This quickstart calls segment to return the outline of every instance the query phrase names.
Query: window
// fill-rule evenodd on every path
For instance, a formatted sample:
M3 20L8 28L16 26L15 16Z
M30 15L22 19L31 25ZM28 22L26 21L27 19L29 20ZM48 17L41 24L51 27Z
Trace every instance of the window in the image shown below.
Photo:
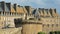
M54 24L52 24L52 27L54 27Z
M49 27L49 24L46 25Z
M46 24L43 24L43 28L45 25Z
M4 15L4 11L2 14Z
M58 24L56 24L56 27L58 27Z
M42 20L40 18L37 20Z
M1 16L1 11L0 14Z
M11 12L8 14L11 15Z

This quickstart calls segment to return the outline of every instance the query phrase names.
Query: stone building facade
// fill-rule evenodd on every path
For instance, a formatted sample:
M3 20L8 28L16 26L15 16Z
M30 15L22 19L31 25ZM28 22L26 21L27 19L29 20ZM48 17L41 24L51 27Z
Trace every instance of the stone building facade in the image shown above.
M55 8L54 9L52 8L49 9L41 8L36 9L38 8L33 8L30 6L21 6L16 4L12 5L10 4L12 3L7 3L3 1L1 2L0 3L0 28L3 28L8 26L9 28L12 27L17 28L15 27L19 28L17 27L22 27L21 32L21 34L36 34L41 31L46 33L47 34L51 31L56 31L60 30L60 17Z

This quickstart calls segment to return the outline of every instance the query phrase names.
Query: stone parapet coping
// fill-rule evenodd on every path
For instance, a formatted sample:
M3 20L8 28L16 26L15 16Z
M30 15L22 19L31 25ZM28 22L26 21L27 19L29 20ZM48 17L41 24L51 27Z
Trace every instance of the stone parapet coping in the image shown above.
M42 22L37 20L24 20L23 19L22 24L42 24Z

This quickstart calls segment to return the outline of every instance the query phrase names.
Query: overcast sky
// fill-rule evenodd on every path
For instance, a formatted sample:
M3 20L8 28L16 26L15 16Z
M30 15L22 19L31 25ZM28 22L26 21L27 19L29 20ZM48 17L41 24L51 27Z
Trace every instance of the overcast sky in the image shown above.
M16 3L22 6L28 5L36 8L56 8L58 13L60 13L60 0L0 0L0 1L11 2L12 4Z

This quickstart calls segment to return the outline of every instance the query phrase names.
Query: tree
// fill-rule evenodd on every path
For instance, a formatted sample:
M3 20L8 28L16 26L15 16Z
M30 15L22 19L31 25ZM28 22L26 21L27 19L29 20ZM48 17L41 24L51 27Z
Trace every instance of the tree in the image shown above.
M54 33L56 32L53 31L49 32L49 34L56 34Z
M43 32L38 32L38 34L46 34Z
M55 34L60 34L60 31L55 31Z
M52 31L50 32L48 33L50 34L60 34L60 31Z

